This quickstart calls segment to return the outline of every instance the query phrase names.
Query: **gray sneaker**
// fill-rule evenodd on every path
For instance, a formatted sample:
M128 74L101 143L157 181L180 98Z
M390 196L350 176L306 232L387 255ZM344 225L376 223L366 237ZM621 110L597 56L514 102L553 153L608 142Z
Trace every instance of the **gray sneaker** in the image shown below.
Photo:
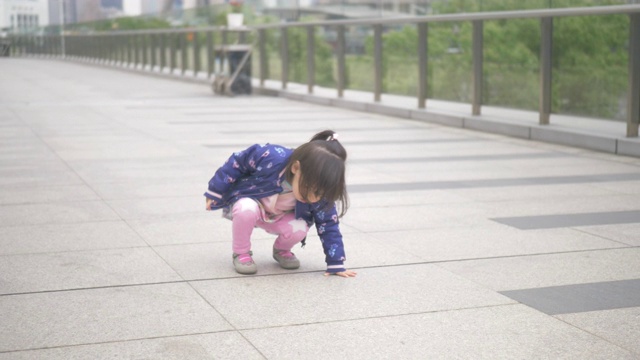
M257 271L257 267L255 263L252 258L252 253L251 251L247 254L239 254L233 253L233 262L235 269L238 273L246 275L255 274Z
M300 262L295 255L295 254L290 251L286 250L279 250L273 247L273 257L279 264L282 268L290 270L296 269L300 267Z

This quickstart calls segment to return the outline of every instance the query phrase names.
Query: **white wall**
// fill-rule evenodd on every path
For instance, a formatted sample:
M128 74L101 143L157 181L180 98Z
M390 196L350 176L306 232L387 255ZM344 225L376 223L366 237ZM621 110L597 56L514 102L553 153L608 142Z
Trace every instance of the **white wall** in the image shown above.
M160 12L163 10L164 2L167 0L123 0L123 11L126 16L137 16L145 14L155 14Z
M13 27L17 30L18 25L21 25L23 31L33 27L49 25L49 21L48 0L0 0L0 28L8 28L12 27L11 19L13 18Z
M123 0L123 11L125 15L130 16L137 16L142 14L142 1L140 0Z
M183 0L183 9L189 9L194 8L198 6L198 0Z

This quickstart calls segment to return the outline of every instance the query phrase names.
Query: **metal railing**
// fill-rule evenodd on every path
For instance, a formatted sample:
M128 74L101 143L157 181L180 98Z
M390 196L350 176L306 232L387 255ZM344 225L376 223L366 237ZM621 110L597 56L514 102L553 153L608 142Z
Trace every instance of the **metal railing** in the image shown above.
M189 67L195 77L204 70L209 78L215 73L216 52L214 47L247 40L247 35L258 50L259 60L260 85L264 87L268 72L267 45L267 31L278 31L280 39L279 53L281 65L280 82L285 90L289 81L289 55L288 34L291 28L304 28L306 35L306 74L307 90L310 94L314 92L316 71L315 56L315 27L332 28L336 31L335 59L336 63L336 97L344 97L346 72L345 29L350 26L372 27L373 33L373 102L380 102L383 91L383 26L416 25L418 36L415 46L419 61L415 70L417 86L417 108L426 108L428 96L428 33L430 24L465 22L472 22L472 79L471 114L480 116L482 108L484 72L483 61L484 45L483 30L485 20L537 19L540 24L539 77L539 97L538 102L539 124L544 125L549 124L552 105L552 57L554 20L561 17L624 15L629 17L628 50L628 79L626 120L628 137L637 137L640 120L640 5L622 5L615 6L460 14L413 17L285 23L261 25L236 30L217 27L172 30L126 31L107 32L84 35L64 35L64 41L58 36L21 36L13 38L12 54L42 54L86 58L98 61L155 71L159 69L173 73L178 69L183 76ZM236 39L229 40L229 34L237 35ZM202 57L202 47L207 50Z

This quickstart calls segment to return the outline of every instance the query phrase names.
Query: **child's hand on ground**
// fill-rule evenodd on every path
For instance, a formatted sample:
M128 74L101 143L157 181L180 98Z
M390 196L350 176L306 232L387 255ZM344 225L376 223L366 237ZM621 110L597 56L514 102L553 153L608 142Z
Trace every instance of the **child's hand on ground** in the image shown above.
M334 274L332 274L327 272L326 271L324 275L327 276L331 275L335 275L347 278L352 277L356 277L357 273L355 271L347 270L343 272L332 273Z
M214 200L208 199L210 198L205 198L206 200L206 210L211 210L211 205L213 201Z

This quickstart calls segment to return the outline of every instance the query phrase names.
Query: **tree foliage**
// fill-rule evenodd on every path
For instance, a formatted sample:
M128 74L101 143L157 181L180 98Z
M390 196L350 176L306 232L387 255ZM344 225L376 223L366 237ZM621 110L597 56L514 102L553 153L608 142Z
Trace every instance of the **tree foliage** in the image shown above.
M624 15L566 17L554 19L552 56L553 100L552 111L608 118L623 118L626 93L629 19ZM484 20L483 27L484 50L483 57L483 103L493 105L535 110L538 106L539 83L540 19ZM428 27L428 87L429 97L453 101L470 102L472 94L472 22L430 23ZM384 91L414 96L417 92L417 57L418 39L416 25L397 28L386 27L383 38ZM452 0L440 3L437 13L478 11L481 3L484 11L493 11L521 9L525 6L520 0ZM594 5L595 1L582 0L553 0L554 7ZM364 42L367 56L373 59L373 35ZM543 7L550 0L526 2L530 7ZM620 2L613 0L604 0L596 2L601 6Z

